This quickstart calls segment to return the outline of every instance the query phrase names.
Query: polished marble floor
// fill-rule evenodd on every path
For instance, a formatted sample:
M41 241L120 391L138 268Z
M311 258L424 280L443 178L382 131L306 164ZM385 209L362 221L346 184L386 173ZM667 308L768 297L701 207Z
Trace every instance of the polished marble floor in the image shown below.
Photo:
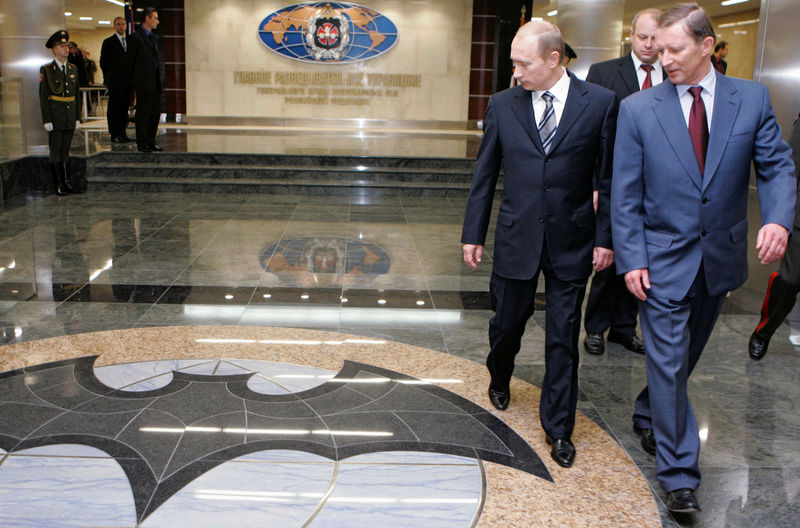
M68 197L30 196L6 202L0 215L0 340L0 371L26 370L0 377L0 428L13 421L11 378L22 376L28 389L50 369L67 377L36 396L52 407L76 409L87 402L86 386L106 396L123 390L116 413L140 411L144 397L164 396L178 379L211 384L204 376L247 376L248 394L296 396L339 374L346 359L418 379L475 381L453 386L437 384L477 415L485 408L485 359L490 259L476 272L461 264L459 237L464 204L459 198L370 197L89 192ZM690 392L702 434L700 499L704 512L688 518L666 514L651 458L641 450L631 427L632 400L644 383L644 360L611 343L603 357L582 355L578 460L570 471L553 466L538 428L535 391L543 372L543 316L538 311L530 323L514 374L519 378L509 412L485 414L500 419L531 446L559 487L549 488L546 479L484 457L446 449L333 453L323 450L270 449L243 452L207 463L198 477L168 497L130 484L137 457L112 455L99 444L42 441L0 457L0 524L4 526L133 526L149 510L142 526L197 526L202 517L217 526L234 509L241 514L241 526L264 525L281 518L286 526L371 526L398 518L396 525L455 526L659 525L668 526L796 526L800 515L800 416L793 401L798 397L800 326L797 313L778 331L764 360L753 363L746 355L746 340L754 327L769 269L756 264L753 251L750 278L744 287L730 295L710 343L691 380ZM53 485L64 490L60 520L42 520L38 500L52 497ZM525 500L544 498L579 517L558 516L559 508L529 509ZM248 429L240 424L189 425L186 419L181 435L202 434L187 427ZM104 490L94 509L81 504L88 490ZM391 344L385 353L347 339ZM159 478L173 475L162 452ZM143 497L164 499L160 507L148 510ZM751 240L759 217L755 201L751 210ZM197 339L229 339L222 344L197 346ZM77 359L100 355L93 370ZM334 430L310 425L285 429L297 431ZM274 345L250 351L249 340ZM275 485L236 487L267 481Z

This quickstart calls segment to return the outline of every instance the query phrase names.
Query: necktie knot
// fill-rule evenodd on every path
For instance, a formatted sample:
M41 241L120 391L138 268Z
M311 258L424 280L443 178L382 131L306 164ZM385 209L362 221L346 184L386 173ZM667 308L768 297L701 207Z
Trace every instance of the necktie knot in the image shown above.
M554 97L549 91L545 91L541 96L541 97L545 102L547 104L551 104Z
M654 70L654 67L651 65L647 64L643 64L639 67L648 72L648 73Z
M687 89L696 101L701 95L702 91L702 87L700 86L694 86Z

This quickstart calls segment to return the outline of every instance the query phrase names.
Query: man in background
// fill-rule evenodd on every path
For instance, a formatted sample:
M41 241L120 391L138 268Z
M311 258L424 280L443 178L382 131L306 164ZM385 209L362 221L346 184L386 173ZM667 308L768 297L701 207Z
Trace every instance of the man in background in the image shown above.
M727 63L724 59L728 56L728 43L725 41L720 41L715 45L714 52L710 58L713 67L722 74L726 74L727 68Z
M114 22L115 33L103 41L101 50L100 63L104 79L104 83L107 87L109 95L107 115L108 129L111 136L111 141L115 143L125 143L131 141L126 132L128 121L128 111L131 99L132 85L126 66L127 43L126 38L127 23L123 17L115 17Z
M604 331L609 330L607 341L620 344L628 350L638 354L644 354L645 348L636 334L638 308L634 296L626 289L624 277L616 274L616 266L594 273L587 302L584 323L586 334L583 344L585 351L599 356L605 352ZM585 80L615 91L619 101L634 93L661 83L665 75L659 62L654 40L658 17L662 11L655 9L645 9L634 16L630 32L631 53L619 58L592 64ZM647 450L655 452L654 442L649 437Z
M128 48L126 56L126 67L136 95L136 139L138 150L142 152L152 152L163 150L155 141L161 110L162 79L160 73L160 64L158 38L153 32L159 24L159 17L155 8L148 7L143 9L143 20L139 29L127 39Z
M767 352L770 340L774 333L794 307L797 295L800 290L800 213L797 209L800 205L800 197L796 205L793 231L785 254L781 262L779 271L771 273L761 311L761 319L750 338L748 346L749 356L756 361L761 360ZM796 177L800 180L800 114L795 122L789 141L792 150Z
M49 152L49 165L58 195L66 195L73 192L69 167L69 155L71 143L75 130L79 126L80 114L80 105L78 71L75 65L68 62L68 33L63 29L51 35L45 46L53 51L54 61L40 67L39 94L43 125L48 134Z

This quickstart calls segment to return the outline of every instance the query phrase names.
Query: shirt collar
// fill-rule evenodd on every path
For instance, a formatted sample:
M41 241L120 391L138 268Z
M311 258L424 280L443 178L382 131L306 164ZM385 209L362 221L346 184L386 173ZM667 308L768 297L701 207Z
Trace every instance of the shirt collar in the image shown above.
M693 86L700 86L712 97L714 96L716 81L716 70L710 66L710 60L709 63L709 72L699 83L690 85L676 85L678 96L681 97Z
M149 38L149 35L150 37L151 31L147 30L147 28L145 28L142 24L141 28Z
M630 53L634 65L635 71L638 71L643 63L634 52ZM662 68L658 59L650 65L656 70Z
M54 60L56 64L60 67L66 67L66 64L68 64L68 60L65 59L64 62L60 62L58 58L55 58Z
M534 103L539 99L544 92L550 92L557 101L566 102L570 84L570 78L565 68L562 67L562 75L553 87L547 90L535 91Z

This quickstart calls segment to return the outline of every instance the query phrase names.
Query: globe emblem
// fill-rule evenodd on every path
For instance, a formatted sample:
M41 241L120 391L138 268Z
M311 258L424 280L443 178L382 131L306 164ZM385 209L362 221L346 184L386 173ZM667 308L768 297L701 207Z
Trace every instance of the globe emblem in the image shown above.
M309 2L285 7L268 15L259 25L258 35L262 43L272 51L290 59L312 63L346 63L367 60L377 57L391 49L397 41L398 35L396 26L390 19L372 8L341 2Z

